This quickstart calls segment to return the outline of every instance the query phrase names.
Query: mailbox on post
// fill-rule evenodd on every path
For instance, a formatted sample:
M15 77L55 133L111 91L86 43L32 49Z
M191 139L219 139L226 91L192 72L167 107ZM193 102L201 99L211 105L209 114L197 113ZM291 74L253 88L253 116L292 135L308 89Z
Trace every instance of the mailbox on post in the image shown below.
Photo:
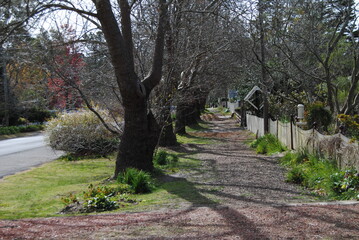
M297 116L299 120L303 120L304 118L304 105L302 104L298 104L297 109L298 107L298 115Z

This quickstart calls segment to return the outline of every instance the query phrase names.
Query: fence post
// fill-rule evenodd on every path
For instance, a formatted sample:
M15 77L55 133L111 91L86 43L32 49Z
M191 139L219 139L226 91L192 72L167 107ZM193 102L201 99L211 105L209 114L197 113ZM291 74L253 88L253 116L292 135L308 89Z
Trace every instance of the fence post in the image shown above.
M291 146L291 150L294 150L293 144L294 146L293 141L293 123L294 119L293 115L291 115L290 120L290 134Z
M276 137L279 138L279 129L278 131L279 123L279 118L277 115L276 122L277 127L276 130Z

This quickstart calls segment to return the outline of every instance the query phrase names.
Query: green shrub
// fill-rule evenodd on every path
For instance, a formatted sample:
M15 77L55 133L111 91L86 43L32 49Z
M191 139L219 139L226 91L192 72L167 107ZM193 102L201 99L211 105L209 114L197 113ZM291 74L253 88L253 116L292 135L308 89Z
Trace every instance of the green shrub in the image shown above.
M168 155L166 151L160 150L159 150L154 157L154 163L155 163L159 165L166 165L167 163L167 157Z
M72 193L70 195L66 197L62 197L61 200L65 205L67 205L75 203L79 203L79 200L77 196Z
M130 191L129 186L125 184L121 184L117 187L99 186L96 187L91 184L90 184L87 191L84 192L83 195L85 201L84 204L85 210L86 212L101 211L108 211L113 210L119 208L117 201L115 201L115 197L117 194L121 194L126 193Z
M176 165L176 164L178 161L178 156L174 154L169 153L163 150L159 150L155 155L153 159L153 162L157 165L161 166L172 165L170 166Z
M20 132L30 132L39 131L44 129L44 127L45 126L41 125L37 124L39 125L34 125L20 126L19 129L20 127Z
M359 115L356 115L352 116L343 114L339 114L338 117L339 120L343 127L343 133L349 137L350 137L355 140L359 140Z
M82 207L75 210L81 212L96 212L109 211L114 210L120 207L118 202L126 203L133 203L138 202L126 194L131 192L130 186L126 184L120 184L116 187L100 186L95 187L94 185L90 184L87 190L88 191L84 191L81 198L71 193L70 195L61 199L65 205L70 206L74 204L78 204L83 203Z
M119 183L126 184L130 185L132 189L135 193L147 193L152 191L151 182L151 177L148 173L141 170L138 170L134 168L127 168L126 171L118 175L118 179L117 179Z
M167 158L168 158L169 163L174 164L178 163L179 158L178 157L177 155L173 154L169 154Z
M87 212L91 212L98 211L96 212L106 211L110 211L119 208L119 206L116 201L112 200L111 197L102 193L100 193L95 196L90 198L86 200L84 204L85 210Z
M44 128L43 125L28 125L26 126L14 126L4 127L0 127L0 135L4 135L15 134L23 132L30 132L39 131L43 129Z
M255 148L257 153L264 154L271 154L279 152L283 152L286 149L281 143L274 135L270 134L267 134L257 139L253 142L252 142L250 146L253 148Z
M296 166L291 169L290 170L287 174L287 181L298 184L302 184L304 182L305 178L305 174L301 166Z
M117 194L117 190L115 188L104 186L100 186L96 187L91 184L90 184L88 188L88 190L83 193L85 199L95 197L100 194L102 194L111 197Z
M315 155L309 154L306 150L298 153L291 153L287 154L280 160L282 164L289 167L289 170L287 174L287 180L294 183L300 184L310 189L316 190L316 191L326 195L331 198L340 200L355 199L359 199L359 175L357 171L353 169L342 171L339 170L334 162Z
M347 169L349 170L337 172L331 175L330 178L330 185L329 185L332 195L337 196L341 196L340 199L346 200L350 199L357 198L359 199L359 173L354 169Z
M280 159L280 163L284 166L291 166L292 164L292 160L294 159L293 155L296 153L288 152L281 158Z
M309 155L310 155L308 151L306 150L301 150L297 152L289 152L284 155L280 160L281 164L285 166L289 166L289 167L298 165L307 161L308 161Z
M20 117L17 121L19 125L24 125L29 124L29 122L26 118L22 117Z
M332 121L332 116L329 110L325 109L324 104L319 102L313 104L308 106L308 109L306 113L306 120L309 128L311 128L315 122L317 126L317 130L324 131L328 131L328 127Z
M106 155L113 152L117 149L119 136L114 135L105 128L97 116L88 110L85 110L76 112L66 113L50 120L46 128L47 141L52 148L57 150L61 150L74 155ZM102 116L105 116L105 120L111 122L107 112L103 111L99 111Z
M52 117L54 117L53 112L52 114L49 110L37 108L32 108L24 110L22 113L20 113L21 116L31 122L37 122L42 123L48 120Z

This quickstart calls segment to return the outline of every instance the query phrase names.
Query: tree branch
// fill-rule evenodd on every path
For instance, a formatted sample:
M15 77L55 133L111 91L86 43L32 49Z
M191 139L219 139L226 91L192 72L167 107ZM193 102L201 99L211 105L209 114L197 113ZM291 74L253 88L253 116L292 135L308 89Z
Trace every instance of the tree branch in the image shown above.
M126 44L116 19L112 10L110 0L92 0L95 4L97 11L97 16L101 24L104 35L108 46L111 59L117 78L117 82L119 86L120 90L122 96L127 96L132 94L136 91L137 87L137 77L134 77L133 65L128 60L130 57L126 48Z
M167 5L166 0L159 0L159 15L158 26L156 36L154 53L153 57L152 68L150 73L143 81L143 85L145 86L147 95L148 96L153 88L158 84L161 79L162 75L163 58L164 52L165 29L165 24L167 24Z
M121 27L126 51L128 52L127 54L129 58L128 61L130 61L132 66L134 67L133 48L133 39L132 35L131 18L131 8L126 0L118 0L118 3L120 7L121 11Z

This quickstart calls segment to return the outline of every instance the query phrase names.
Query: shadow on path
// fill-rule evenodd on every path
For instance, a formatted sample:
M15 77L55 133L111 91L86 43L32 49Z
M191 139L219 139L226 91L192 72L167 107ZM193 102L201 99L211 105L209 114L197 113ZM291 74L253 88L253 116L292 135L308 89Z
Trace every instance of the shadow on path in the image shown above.
M213 235L213 233L209 233L209 237L213 238L214 237L219 239L228 236L239 236L243 239L247 240L258 239L269 239L259 230L254 222L249 219L244 215L240 213L236 210L230 207L221 204L203 195L201 192L206 192L200 190L196 188L195 184L191 182L184 178L179 178L168 176L173 179L169 180L175 182L181 181L187 187L187 191L177 191L172 188L165 188L168 192L177 196L182 199L186 200L192 204L190 208L185 212L181 213L187 213L190 211L194 211L195 208L202 207L206 207L217 213L223 220L223 224L229 227L231 229L225 232L218 235ZM195 227L195 224L186 224L186 227ZM208 192L213 194L213 190ZM207 236L200 236L204 238Z

